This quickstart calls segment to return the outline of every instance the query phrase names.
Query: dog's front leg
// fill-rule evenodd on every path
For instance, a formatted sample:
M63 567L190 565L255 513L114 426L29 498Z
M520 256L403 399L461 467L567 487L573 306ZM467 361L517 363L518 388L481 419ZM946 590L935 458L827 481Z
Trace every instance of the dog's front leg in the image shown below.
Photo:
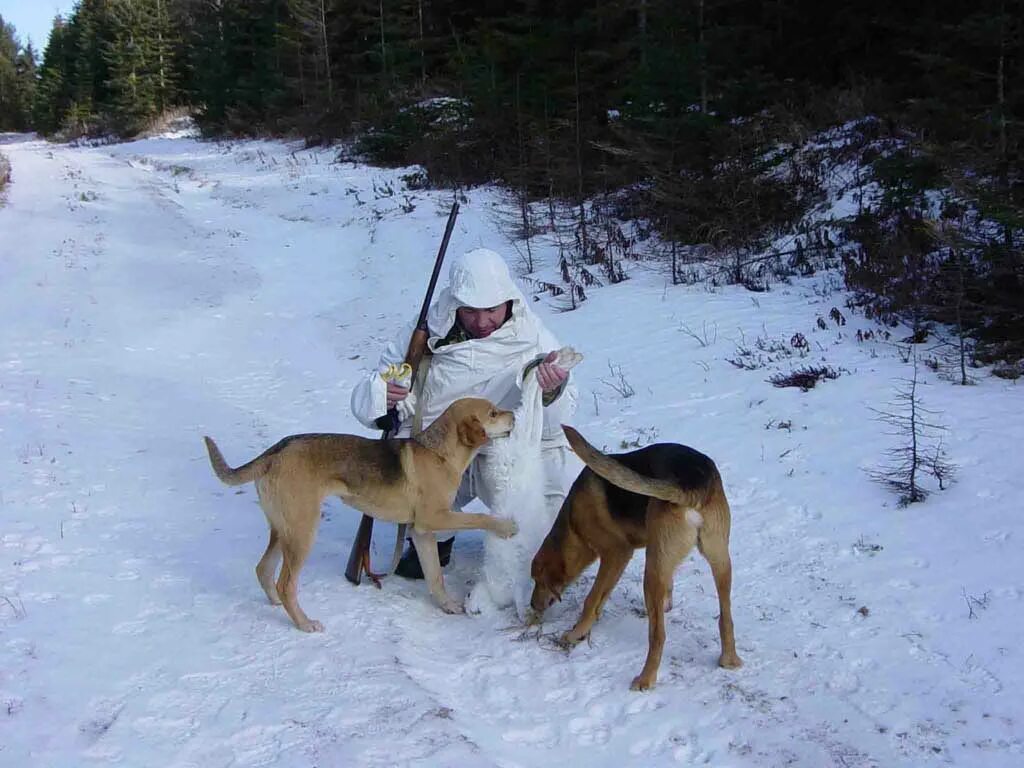
M514 520L480 513L465 513L444 509L435 512L431 512L426 522L433 530L470 530L474 529L487 530L501 538L506 539L518 533L518 525Z
M632 548L627 546L620 550L603 553L595 581L584 603L583 611L576 625L562 636L561 643L570 647L582 641L590 632L594 624L600 617L604 605L611 591L620 578L633 553Z
M432 531L421 531L413 526L412 533L412 538L425 579L432 595L444 612L451 614L465 613L463 605L449 596L445 590L438 553L436 538Z

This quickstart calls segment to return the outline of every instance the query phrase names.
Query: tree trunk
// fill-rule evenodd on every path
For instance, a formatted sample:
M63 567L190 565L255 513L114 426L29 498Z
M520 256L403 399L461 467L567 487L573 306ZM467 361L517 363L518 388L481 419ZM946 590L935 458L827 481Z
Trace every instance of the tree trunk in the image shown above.
M531 227L529 211L529 197L524 132L520 93L521 89L521 73L517 72L515 80L515 91L514 95L516 115L519 170L519 201L527 258L527 272L531 274L534 270L531 241Z
M910 398L909 397L910 409L909 422L911 442L909 477L909 492L908 497L910 502L917 502L920 498L920 492L916 483L916 475L920 462L918 450L918 436L919 428L917 414L917 403L916 390L918 373L916 351L914 357L913 377L911 381Z
M997 94L999 134L998 141L998 157L999 177L1001 190L1008 200L1009 196L1008 162L1007 155L1007 128L1005 82L1006 36L1006 8L1005 0L1001 0L1000 5L999 42L999 51L997 69ZM1003 224L1004 245L1008 251L1012 251L1013 243L1013 224L1008 221Z
M320 0L319 6L320 16L320 25L321 39L325 70L327 89L328 105L333 107L333 86L332 71L326 25L326 0Z
M705 20L705 0L699 0L698 17L698 51L700 75L700 108L702 114L707 114L708 110L708 86L707 59L705 47L705 36L704 32Z
M423 0L418 0L419 43L420 71L421 88L425 88L426 78L425 53L424 25Z
M582 150L582 121L581 88L579 74L579 55L578 48L574 48L575 122L575 152L577 179L577 202L579 218L580 256L586 260L589 250L584 200L584 180Z
M386 49L385 30L384 0L379 0L379 21L380 35L381 57L381 66L382 84L386 81L387 69Z
M647 33L648 11L648 0L639 0L637 25L640 42L641 64L646 66L647 60Z
M162 0L157 0L157 34L158 56L158 82L159 86L157 104L158 113L163 113L166 107L165 99L167 88L166 68L165 64L163 31L164 25L164 19L163 4Z
M968 383L966 369L966 352L965 329L962 314L962 310L966 289L965 284L963 254L958 248L955 253L958 270L958 284L955 308L959 348L959 361L961 376L961 385L965 387Z

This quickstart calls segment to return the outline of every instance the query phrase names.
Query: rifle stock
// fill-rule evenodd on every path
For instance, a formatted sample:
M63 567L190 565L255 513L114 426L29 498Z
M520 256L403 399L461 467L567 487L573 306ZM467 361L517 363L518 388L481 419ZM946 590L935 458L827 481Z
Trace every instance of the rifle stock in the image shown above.
M410 339L404 362L409 364L412 370L411 386L426 348L429 332L426 319L444 258L459 209L459 204L456 200L452 206L418 319L416 327ZM363 571L370 576L376 586L380 587L378 577L369 570L369 551L372 540L373 518L364 514L356 533L344 573L347 580L356 585L360 584ZM399 419L396 409L390 409L387 414L377 419L375 423L382 429L382 439L386 439L399 428Z

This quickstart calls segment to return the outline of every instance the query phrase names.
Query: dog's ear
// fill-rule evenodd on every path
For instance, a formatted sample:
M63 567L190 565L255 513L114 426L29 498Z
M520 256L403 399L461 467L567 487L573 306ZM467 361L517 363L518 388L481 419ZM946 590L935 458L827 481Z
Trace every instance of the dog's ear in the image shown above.
M535 556L531 564L531 574L537 583L542 583L545 588L552 589L552 582L559 583L564 580L564 563L556 549L550 546L546 539Z
M564 570L564 563L556 551L547 546L546 541L538 551L531 563L531 575L535 583L534 595L550 596L560 602L565 587ZM542 611L546 605L535 609Z
M473 415L461 422L458 429L459 440L465 445L471 448L477 448L483 445L488 441L488 437L484 428L477 416Z

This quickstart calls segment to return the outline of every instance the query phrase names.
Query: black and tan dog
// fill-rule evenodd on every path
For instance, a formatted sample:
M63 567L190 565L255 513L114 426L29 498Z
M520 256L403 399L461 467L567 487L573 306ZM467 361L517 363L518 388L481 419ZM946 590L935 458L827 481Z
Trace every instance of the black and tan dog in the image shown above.
M673 572L695 544L711 566L719 600L720 667L737 668L743 664L736 653L731 608L731 564L729 552L730 511L717 467L710 458L691 448L676 444L655 444L625 454L605 455L592 446L573 428L562 425L572 448L587 465L573 484L551 530L533 559L531 573L536 582L530 603L538 618L595 559L600 559L598 572L577 624L561 638L570 647L585 638L600 615L604 603L637 548L646 547L644 591L649 623L649 651L642 671L632 682L632 690L647 690L655 685L665 640L664 612L671 602Z
M314 543L322 503L328 495L337 495L347 504L375 518L412 526L412 536L430 591L443 610L450 613L462 612L462 606L447 595L442 579L434 530L485 529L507 539L517 531L515 522L487 515L455 512L451 506L464 472L478 449L491 438L510 434L514 418L511 412L496 409L488 400L467 397L453 403L437 420L415 438L384 440L341 434L304 434L285 438L248 463L236 469L229 467L212 439L204 437L214 471L223 482L233 486L255 481L260 503L270 527L269 545L256 567L257 578L272 604L282 604L297 627L306 632L322 631L322 625L305 614L297 601L298 574ZM283 554L283 563L275 584L274 574Z

